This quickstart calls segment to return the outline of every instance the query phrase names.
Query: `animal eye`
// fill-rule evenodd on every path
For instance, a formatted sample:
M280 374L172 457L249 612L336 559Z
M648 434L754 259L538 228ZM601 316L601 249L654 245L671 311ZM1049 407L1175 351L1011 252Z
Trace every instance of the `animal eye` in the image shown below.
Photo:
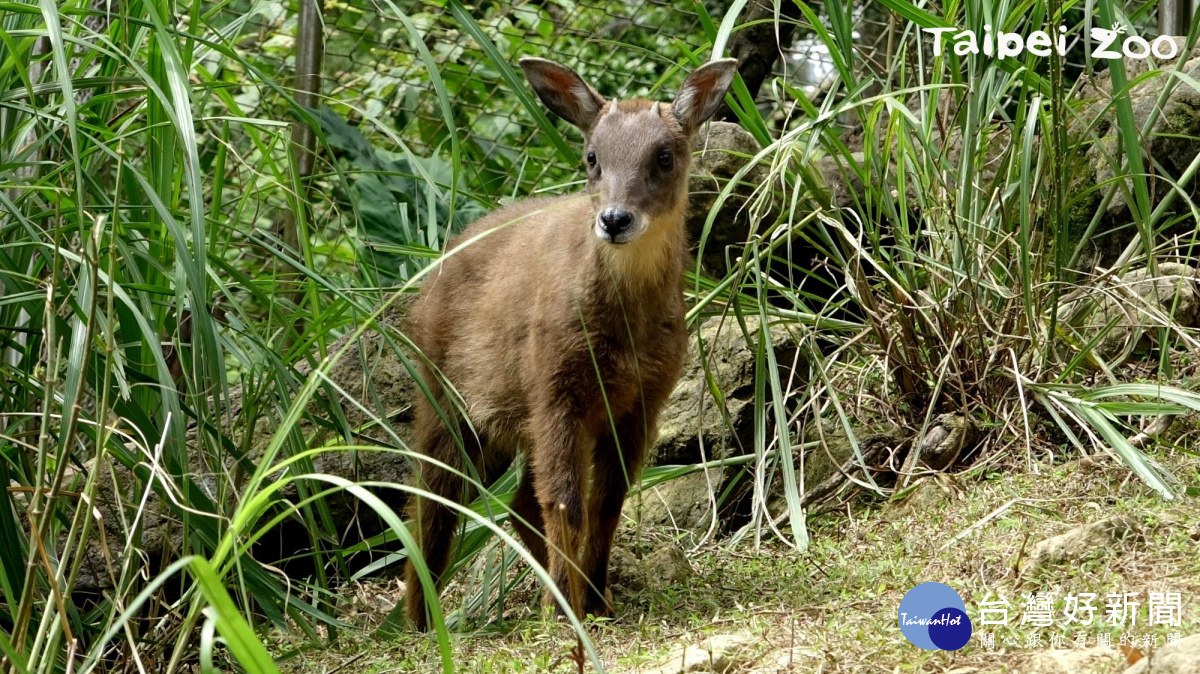
M586 158L587 163L589 167L596 167L596 156L594 151L589 151Z
M671 168L673 164L673 157L669 151L664 150L657 155L657 163L662 169L667 170Z

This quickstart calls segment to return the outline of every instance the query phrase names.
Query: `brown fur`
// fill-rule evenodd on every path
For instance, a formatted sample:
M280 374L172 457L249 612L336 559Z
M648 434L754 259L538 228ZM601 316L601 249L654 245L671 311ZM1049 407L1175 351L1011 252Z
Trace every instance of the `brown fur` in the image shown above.
M522 64L541 97L553 110L584 129L587 151L599 157L584 193L557 198L525 200L480 219L447 245L448 253L426 280L411 313L413 338L427 360L420 372L433 394L436 408L422 397L417 409L417 451L464 473L485 476L505 467L518 450L528 453L527 469L511 505L516 528L526 548L548 571L576 613L608 614L607 571L611 544L629 485L634 482L659 412L679 377L686 348L682 275L688 248L684 226L690 146L702 109L681 119L670 105L641 100L607 103L566 68L538 60ZM410 511L425 560L436 579L445 570L458 517L450 508L425 498L415 498ZM643 231L628 243L614 244L597 235L597 212L614 204L636 214ZM452 471L422 461L418 486L453 502L466 498L466 482ZM406 568L408 616L418 628L428 627L424 593L411 561ZM675 157L670 171L655 163L664 151ZM437 386L435 369L453 389ZM719 99L725 89L697 93ZM714 88L711 71L704 85Z

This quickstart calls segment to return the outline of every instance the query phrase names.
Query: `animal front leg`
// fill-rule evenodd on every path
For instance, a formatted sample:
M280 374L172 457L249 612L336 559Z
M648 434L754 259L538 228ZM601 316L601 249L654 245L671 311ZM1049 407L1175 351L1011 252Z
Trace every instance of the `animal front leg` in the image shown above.
M577 558L583 535L584 511L584 489L589 443L580 425L571 419L571 415L553 411L538 416L535 420L534 445L531 452L535 493L540 506L547 542L548 570L556 586L567 599L575 615L581 615L583 577ZM548 588L543 594L543 603L550 604L555 600Z
M646 427L641 414L631 414L616 424L616 434L606 433L596 444L593 454L593 481L587 509L587 518L592 527L588 534L582 566L587 583L584 611L598 616L612 614L611 597L607 590L608 568L613 538L620 521L623 504L629 489L637 478L645 449Z

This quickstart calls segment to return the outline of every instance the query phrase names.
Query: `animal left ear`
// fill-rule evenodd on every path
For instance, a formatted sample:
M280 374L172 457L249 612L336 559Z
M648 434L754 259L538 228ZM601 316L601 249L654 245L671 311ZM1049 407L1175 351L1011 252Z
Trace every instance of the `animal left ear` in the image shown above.
M587 134L606 103L605 99L573 71L562 64L540 58L526 57L520 59L519 63L532 87L547 107L552 111Z
M733 79L738 63L737 59L728 58L707 63L692 73L687 79L677 95L672 108L675 117L689 135L717 111Z

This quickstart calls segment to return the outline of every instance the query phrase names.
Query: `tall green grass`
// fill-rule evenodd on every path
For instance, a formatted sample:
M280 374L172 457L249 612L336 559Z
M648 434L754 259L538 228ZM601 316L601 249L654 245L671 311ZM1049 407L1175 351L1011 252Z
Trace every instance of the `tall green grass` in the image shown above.
M938 14L919 3L883 0L902 20L889 40L895 56L882 62L859 63L846 25L854 10L850 4L828 0L821 9L801 7L833 59L838 79L818 109L785 83L777 88L776 100L795 111L787 127L754 158L772 169L751 205L765 216L744 249L727 256L741 261L731 273L751 296L787 299L758 305L764 317L786 304L794 317L817 316L835 306L863 319L863 331L849 339L812 328L810 378L790 417L777 403L787 394L770 367L760 370L777 432L758 434L757 453L778 445L794 544L806 545L804 514L790 475L800 458L790 451L788 436L827 419L853 437L856 415L879 415L922 435L940 412L957 412L987 431L980 452L990 459L1001 448L1034 465L1055 452L1044 425L1057 426L1063 440L1083 452L1113 454L1165 499L1180 495L1180 484L1130 440L1140 419L1194 410L1197 394L1174 387L1173 355L1184 355L1182 333L1167 315L1157 376L1130 386L1120 384L1094 348L1115 325L1091 333L1063 322L1065 298L1099 274L1079 264L1102 213L1085 229L1072 219L1072 209L1089 195L1071 194L1069 179L1096 138L1090 110L1063 59L959 57L949 48L937 59L921 29L954 26L984 35L984 24L1022 33L1066 24L1073 35L1087 34L1084 12L1069 3L947 3ZM1136 237L1110 273L1146 266L1153 271L1160 256L1189 255L1194 239L1178 250L1166 249L1167 207L1151 202L1143 140L1150 129L1135 126L1123 64L1116 60L1095 77L1110 80L1114 101L1104 109L1125 143L1110 161L1117 179L1097 187L1106 205L1116 190L1126 191ZM829 208L826 181L810 167L821 156L831 157L844 181L861 185L849 209ZM824 301L795 292L795 279L805 279L813 249L827 254L832 269ZM1122 4L1097 3L1097 20L1139 31L1147 8L1130 15ZM862 122L861 152L851 152L839 130L848 112ZM1094 386L1094 368L1107 372L1112 386ZM863 467L859 483L885 494ZM1096 295L1071 307L1078 315L1094 304ZM799 246L802 255L791 257L780 240ZM1157 76L1170 83L1170 74L1154 70L1137 81ZM766 520L766 510L755 513L754 528ZM1186 192L1177 182L1168 202Z
M232 660L249 672L276 671L259 637L269 625L333 638L339 626L329 590L346 565L324 496L342 490L357 494L364 488L315 473L309 440L294 427L299 418L346 419L330 386L315 373L305 381L293 367L310 360L329 368L329 344L350 326L365 326L384 295L354 266L353 242L329 198L301 209L296 196L305 192L288 153L288 122L313 118L237 47L259 4L237 20L217 22L219 7L152 2L109 5L6 2L0 23L0 133L2 137L0 260L3 390L0 394L0 522L5 542L0 568L0 648L11 671L91 671L154 661L165 671ZM249 554L251 544L282 519L299 520L308 534L314 578L293 580ZM286 118L254 117L227 84L230 73L240 74L240 86L283 101ZM272 234L271 219L298 213L299 248L287 248ZM399 517L374 496L359 493L402 541L407 536ZM78 596L81 572L98 580L102 595ZM163 537L155 551L169 555L165 561L144 558L145 536ZM265 416L270 442L262 446L251 418ZM325 389L317 418L307 403L317 389ZM439 635L446 669L452 668L445 627ZM334 443L318 451L349 451Z
M231 18L221 5L142 2L99 4L42 1L0 3L0 486L0 648L6 672L84 672L133 667L272 670L295 653L267 651L264 630L297 629L315 643L338 638L337 584L351 575L349 557L372 544L411 544L405 524L382 496L411 486L347 481L316 469L325 454L387 451L412 457L371 387L356 399L329 375L369 329L407 365L408 339L380 316L420 281L472 189L450 96L421 32L398 5L386 8L429 73L450 138L440 158L418 157L384 119L366 121L400 158L360 155L374 166L320 163L315 179L350 196L306 189L289 152L289 122L313 123L330 147L338 143L318 111L302 110L256 56L240 47L262 2ZM761 143L770 176L747 205L757 226L723 278L690 273L691 324L720 313L785 324L802 335L808 370L800 383L781 381L768 330L756 337L755 441L750 455L714 462L781 479L788 523L766 509L767 479L757 479L748 532L758 539L772 531L801 550L808 542L803 471L808 428L831 422L855 441L855 417L867 412L921 431L939 411L960 411L990 430L982 451L1035 455L1046 446L1036 419L1051 420L1082 452L1112 451L1166 498L1179 488L1129 436L1136 418L1200 409L1196 393L1154 382L1092 386L1095 336L1073 334L1060 318L1066 291L1085 278L1074 267L1083 241L1069 226L1070 196L1055 182L1089 142L1062 132L1079 108L1054 64L931 57L918 47L920 26L1054 26L1079 12L1047 3L948 3L937 16L918 3L883 0L901 18L894 60L874 70L854 50L851 5L834 0L803 10L838 68L836 88L816 107L785 82L769 83L792 120L782 127L763 116L739 81L728 100L739 120ZM440 668L454 670L450 632L498 619L511 570L527 555L502 527L516 475L512 470L491 486L470 478L477 493L452 570L472 570L462 609L434 611ZM399 287L384 288L355 230L371 216L354 196L358 170L422 194L425 207L404 212L414 236L374 246L405 261ZM1120 260L1123 266L1155 265L1168 212L1151 201L1142 146L1131 142L1113 162L1121 178L1096 190L1127 190L1139 239ZM559 154L575 156L510 65L517 55L501 51L465 5L452 0L445 9L473 37ZM252 548L286 522L307 531L309 575L291 577ZM345 545L333 523L329 497L347 493L377 515L386 530L367 544ZM825 154L863 184L854 210L831 210L812 162ZM713 17L697 2L707 42L720 48L740 26L737 11ZM1120 67L1111 67L1116 120L1126 138L1137 138ZM709 57L683 46L664 57L664 79ZM863 153L850 152L837 127L852 112L863 124ZM643 490L701 467L649 468ZM274 234L290 212L300 235L293 249ZM84 599L76 594L84 575L100 578L104 592ZM812 250L827 253L831 275L811 275ZM577 617L570 619L595 668L603 668ZM888 494L872 472L852 475L864 487ZM1097 13L1115 21L1126 8L1101 1ZM377 560L359 575L398 563L398 553ZM1162 357L1159 381L1170 382L1171 358ZM164 516L171 522L169 544L158 542ZM144 558L147 549L167 549L165 561Z

